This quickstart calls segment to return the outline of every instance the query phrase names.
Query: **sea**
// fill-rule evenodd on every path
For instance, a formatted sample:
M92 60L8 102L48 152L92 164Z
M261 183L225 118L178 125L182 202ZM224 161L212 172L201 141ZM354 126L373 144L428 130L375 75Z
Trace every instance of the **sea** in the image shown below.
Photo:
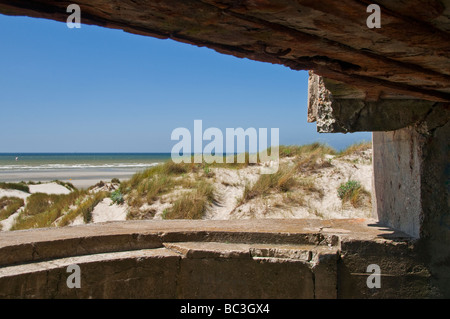
M114 178L122 179L131 177L135 173L164 162L170 159L171 153L0 153L0 182L40 181L42 182L56 180L61 180L71 182L82 184L86 186L100 180L108 181Z

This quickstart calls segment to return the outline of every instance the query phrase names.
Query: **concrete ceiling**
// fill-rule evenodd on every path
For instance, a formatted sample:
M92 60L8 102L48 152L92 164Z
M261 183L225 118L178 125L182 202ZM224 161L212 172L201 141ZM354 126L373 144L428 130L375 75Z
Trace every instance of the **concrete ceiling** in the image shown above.
M381 8L381 28L369 29L366 24L369 14L366 7L374 1L358 0L237 0L98 0L56 1L45 0L25 1L10 1L0 0L0 13L8 15L20 15L51 19L65 22L70 14L66 12L68 4L75 3L81 7L81 23L119 29L132 33L161 38L170 38L178 41L211 48L222 53L272 63L281 64L296 70L313 70L316 74L343 83L356 92L359 97L363 94L367 100L402 98L423 99L433 101L450 101L450 0L387 0L375 1Z

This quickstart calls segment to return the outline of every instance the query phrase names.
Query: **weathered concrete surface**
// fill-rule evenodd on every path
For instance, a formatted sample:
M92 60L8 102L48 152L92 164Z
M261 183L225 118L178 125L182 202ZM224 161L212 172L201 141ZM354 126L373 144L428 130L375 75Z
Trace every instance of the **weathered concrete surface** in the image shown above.
M448 296L450 292L450 209L449 196L450 174L449 154L450 150L450 123L448 109L440 112L440 121L447 124L439 126L435 117L428 116L428 123L391 132L378 132L373 134L374 194L373 199L374 217L379 219L381 223L401 230L421 240L423 256L429 264L437 284Z
M310 71L308 85L308 122L316 122L318 132L325 133L347 133L361 131L387 131L396 130L426 121L430 113L435 109L439 109L444 108L446 104L424 100L402 99L399 97L395 99L387 99L379 94L370 97L364 92L339 82L324 78ZM443 114L441 111L441 119Z
M401 232L378 225L374 220L253 220L227 221L131 221L48 229L42 229L0 233L1 259L3 266L0 270L0 298L252 298L382 298L439 297L441 292L431 285L430 272L426 265L417 258L418 253L415 240ZM375 291L366 286L368 262L378 263L387 276L382 277L382 288ZM66 281L69 275L65 269L72 264L80 265L81 272L81 288L67 288ZM73 248L73 238L82 242L83 238L90 238L79 251ZM29 245L46 249L34 254L29 253ZM9 247L14 247L14 256L5 259L5 252L12 252ZM151 238L146 249L139 238ZM104 237L112 246L102 244Z
M133 33L178 41L211 48L219 52L255 60L285 65L296 70L314 70L319 75L354 86L370 97L381 94L387 98L405 96L434 101L450 101L450 70L449 49L450 1L442 0L377 1L381 8L381 28L369 29L365 23L369 15L367 8L370 2L353 0L324 0L320 1L306 0L297 1L281 0L236 1L232 0L173 0L155 1L133 0L116 1L96 0L79 0L82 23L120 29ZM25 15L67 22L67 2L51 0L17 1L0 0L0 13L11 15Z
M176 294L176 282L172 277L176 275L179 262L179 256L169 250L161 249L127 251L123 252L97 254L64 258L48 261L0 268L0 298L145 298L173 298ZM67 273L67 266L77 264L81 270L81 288L68 288L67 279L72 272Z
M433 281L430 269L422 255L423 251L405 242L400 241L391 243L387 245L379 241L371 241L343 240L341 244L341 261L338 265L338 296L341 298L416 298L436 298L449 297L442 291L443 287L438 288L432 284L442 284ZM379 265L381 272L381 286L379 289L373 288L368 288L366 282L368 278L367 273L367 267L372 264Z
M424 138L412 128L407 128L396 131L373 133L373 156L374 174L373 209L376 217L381 222L399 229L419 239L423 215L423 211L421 195L421 165L422 161L420 151L420 144L424 143Z
M158 224L151 224L150 230L141 228L143 224L122 224L93 233L93 229L81 228L67 234L57 231L44 234L51 240L43 240L40 233L22 233L22 240L1 236L6 242L0 244L0 265L10 265L76 256L144 249L161 249L168 242L217 242L315 245L325 243L341 249L335 265L333 254L318 255L318 263L311 267L296 259L289 259L286 267L291 271L298 264L302 271L299 280L305 288L299 296L375 297L450 296L449 209L448 197L449 173L448 158L449 114L446 102L450 101L450 0L376 1L381 6L382 28L368 29L366 25L368 1L346 0L255 1L207 0L121 1L81 0L82 23L120 29L128 32L209 47L219 52L245 58L284 65L296 70L313 70L318 77L310 81L309 121L317 121L320 132L399 131L374 134L375 198L377 215L383 223L399 228L420 239L413 246L393 245L392 241L375 242L373 234L370 227L360 227L352 222L301 222L250 224L242 221L220 226L201 224L207 230L200 230L197 224L171 224L172 230ZM205 252L198 247L179 260L181 282L198 284L198 288L180 286L175 288L181 296L205 296L202 268L219 275L218 267L224 266L228 277L242 265L246 270L278 273L283 266L264 262L257 266L255 258L275 258L279 263L283 258L267 257L237 258L234 253L237 247L216 257L188 258ZM66 10L68 3L54 0L14 1L0 0L0 13L47 18L65 22L68 16ZM384 289L368 291L359 277L368 260L378 261L392 273L386 277ZM232 281L220 284L220 277L212 275L215 294L221 284L233 289ZM316 278L329 276L337 275L324 292L320 290L325 281ZM193 278L183 273L183 269L201 269ZM280 276L280 282L271 277L270 285L278 283L282 286L287 277ZM5 277L14 282L20 282L22 276ZM264 294L255 286L255 294ZM314 294L310 291L312 279ZM101 295L102 288L94 295ZM243 289L243 296L250 292ZM355 240L362 245L354 245Z

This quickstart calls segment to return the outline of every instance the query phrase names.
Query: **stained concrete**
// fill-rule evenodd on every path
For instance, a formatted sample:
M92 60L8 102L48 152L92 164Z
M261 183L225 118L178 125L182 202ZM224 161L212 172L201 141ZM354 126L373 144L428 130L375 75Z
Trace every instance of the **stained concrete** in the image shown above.
M0 270L0 298L254 298L348 298L431 297L440 296L439 290L431 285L429 268L417 258L416 240L402 232L379 225L375 220L350 219L346 220L286 220L190 221L183 220L165 221L131 221L0 233L0 255L3 266ZM383 287L375 291L367 287L366 280L369 274L365 271L369 263L378 263L385 275L382 279ZM66 270L70 264L79 264L81 271L81 288L67 288L66 281L69 275Z
M443 104L430 101L400 98L393 99L380 98L384 95L380 94L369 97L362 91L343 83L324 78L310 71L308 83L308 122L316 122L317 131L321 133L347 133L363 131L392 131L407 127L426 120L430 113L435 109L443 108Z
M137 0L114 3L102 0L80 2L83 22L208 47L219 52L266 62L281 64L296 70L315 70L310 87L308 120L317 122L319 132L380 131L374 134L374 159L375 215L384 225L402 230L409 235L391 234L391 241L378 229L356 221L296 222L291 221L271 223L238 221L230 224L184 223L164 224L132 224L108 225L103 229L83 228L66 231L24 232L19 239L0 235L5 241L0 244L0 266L19 267L22 263L110 252L149 249L165 249L164 244L175 242L199 242L287 244L339 247L339 254L320 254L310 267L295 258L265 257L239 258L241 246L223 250L214 248L206 258L189 258L204 254L209 248L179 246L178 268L172 275L179 276L175 296L206 296L205 284L211 284L215 296L220 295L219 288L223 284L231 292L242 291L241 297L251 293L230 278L233 273L244 280L238 269L259 273L255 278L268 278L267 284L246 281L256 296L267 296L267 286L281 294L289 276L280 275L285 262L288 272L301 268L301 274L293 273L305 289L296 290L300 297L450 297L449 156L449 121L450 79L448 47L450 26L449 1L381 1L383 27L379 29L365 28L367 4L357 0L333 1L260 1L254 2L177 0L149 2ZM46 18L65 22L67 18L66 4L48 0L11 2L0 0L0 13ZM384 289L368 291L360 277L368 262L377 262L390 271L384 278ZM4 296L12 296L20 290L13 290L25 277L4 275L0 280L10 280ZM91 293L97 296L112 296L102 288ZM321 276L337 278L324 288L327 280L318 280ZM128 296L132 294L125 289L114 290ZM31 285L26 296L36 296ZM275 254L271 249L265 247L261 252ZM120 273L120 263L112 262ZM185 269L195 272L187 277ZM115 281L119 287L124 278ZM219 269L224 269L225 282Z
M77 0L81 10L81 23L119 29L132 33L183 42L213 49L218 52L265 62L281 64L296 70L314 70L320 75L355 87L370 99L381 94L382 98L404 97L436 101L450 101L450 78L448 50L450 17L448 13L450 5L448 1L432 0L380 1L382 28L369 29L366 22L370 14L366 12L369 4L358 0L291 1L287 0L251 1L217 0L170 0L160 1L126 0L112 2L107 0ZM24 15L66 22L69 16L66 2L50 0L16 1L0 0L0 13L10 15Z

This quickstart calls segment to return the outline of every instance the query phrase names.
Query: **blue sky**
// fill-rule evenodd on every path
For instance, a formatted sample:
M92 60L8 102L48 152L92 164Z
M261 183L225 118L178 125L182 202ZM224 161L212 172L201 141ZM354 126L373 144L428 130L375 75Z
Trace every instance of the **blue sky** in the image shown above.
M172 130L178 127L185 127L193 131L194 119L203 120L203 130L209 127L226 128L280 128L280 144L303 144L319 141L340 149L354 142L371 139L371 133L341 134L318 134L314 123L307 123L307 71L292 71L283 66L253 61L220 54L212 50L175 42L130 34L117 30L85 25L78 29L68 29L65 23L39 19L0 15L0 152L169 152L177 142L170 139Z

